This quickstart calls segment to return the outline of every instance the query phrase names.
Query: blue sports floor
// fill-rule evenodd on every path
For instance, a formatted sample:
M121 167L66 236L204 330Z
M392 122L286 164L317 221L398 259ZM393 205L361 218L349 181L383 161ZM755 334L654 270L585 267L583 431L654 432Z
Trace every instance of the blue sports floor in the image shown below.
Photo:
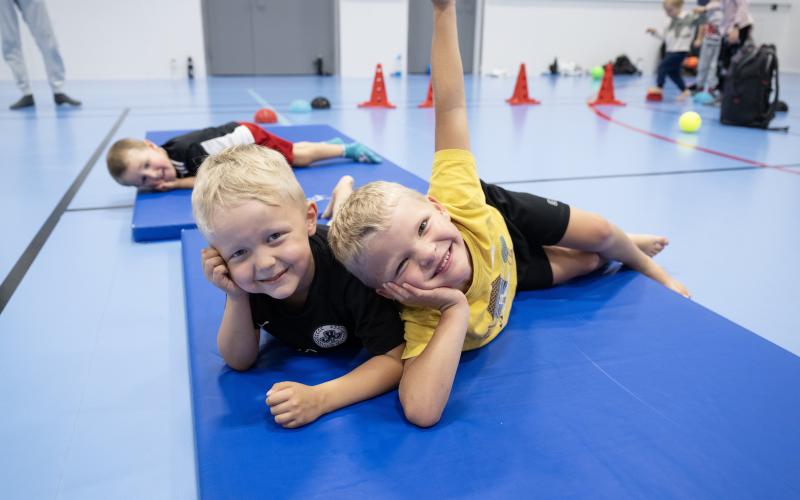
M280 112L283 124L328 124L367 144L397 164L422 177L428 176L433 148L433 111L415 107L426 96L427 77L387 80L389 99L399 106L394 110L364 110L355 106L370 95L370 79L301 78L229 78L204 81L71 82L67 91L86 102L82 109L53 109L43 84L36 87L38 109L13 113L5 107L19 96L12 83L0 84L0 113L3 179L0 189L0 279L20 282L0 315L0 498L148 499L197 497L179 241L139 244L132 242L130 227L134 190L117 186L104 170L105 139L144 135L147 130L189 129L251 118L255 109L270 103ZM533 192L601 213L627 231L666 234L672 243L657 260L688 287L697 302L800 356L800 312L796 282L800 282L798 219L800 203L800 75L782 75L781 91L791 110L773 123L792 127L789 134L720 126L717 108L697 108L706 122L696 136L679 133L676 118L692 104L646 104L642 98L650 78L617 79L617 97L629 104L621 108L601 108L601 117L584 104L593 90L589 78L529 78L531 95L542 101L541 106L511 107L504 102L513 89L514 79L467 78L473 148L482 178L515 190ZM287 113L290 100L326 95L334 109L301 115Z

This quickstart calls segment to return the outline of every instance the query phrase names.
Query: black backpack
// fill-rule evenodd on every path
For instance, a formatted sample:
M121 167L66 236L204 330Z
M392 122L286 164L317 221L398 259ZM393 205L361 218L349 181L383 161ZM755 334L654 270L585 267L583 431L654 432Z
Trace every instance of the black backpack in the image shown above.
M731 61L725 81L721 106L720 121L724 124L767 129L775 114L779 94L778 73L778 62L775 45L765 44L757 47L751 42L741 47ZM771 130L788 130L787 126Z
M641 71L635 66L627 56L623 54L617 57L613 65L613 75L641 75Z

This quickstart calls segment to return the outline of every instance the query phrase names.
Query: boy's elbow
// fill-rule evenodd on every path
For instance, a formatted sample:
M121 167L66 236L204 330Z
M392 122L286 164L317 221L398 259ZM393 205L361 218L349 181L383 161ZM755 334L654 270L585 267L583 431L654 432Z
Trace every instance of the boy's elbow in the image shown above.
M227 351L227 350L220 346L220 354L227 365L233 370L242 372L246 371L252 367L256 361L257 355L253 355Z
M444 406L432 402L410 397L405 397L401 394L401 403L405 417L410 423L425 428L434 426L439 422L443 413Z
M235 360L230 360L225 362L229 367L236 371L242 372L250 369L253 365L253 361Z
M440 412L408 410L404 408L406 418L410 423L423 428L428 428L437 424L442 416Z

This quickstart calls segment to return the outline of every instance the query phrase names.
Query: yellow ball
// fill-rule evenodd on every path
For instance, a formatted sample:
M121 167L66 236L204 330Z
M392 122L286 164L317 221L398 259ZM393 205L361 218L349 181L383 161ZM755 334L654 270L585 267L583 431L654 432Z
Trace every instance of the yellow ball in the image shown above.
M689 111L682 114L679 119L679 127L681 131L688 133L693 133L697 131L701 126L702 122L701 116L697 112Z

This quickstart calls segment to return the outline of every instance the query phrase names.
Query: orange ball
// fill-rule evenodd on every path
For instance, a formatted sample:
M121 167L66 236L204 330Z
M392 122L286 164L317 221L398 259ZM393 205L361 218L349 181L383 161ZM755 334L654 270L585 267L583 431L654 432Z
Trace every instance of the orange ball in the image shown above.
M259 123L277 123L277 116L275 112L271 109L267 108L261 108L255 113L254 120Z
M684 67L688 69L692 69L692 70L697 68L698 60L699 59L695 56L689 56L684 60L683 65Z

